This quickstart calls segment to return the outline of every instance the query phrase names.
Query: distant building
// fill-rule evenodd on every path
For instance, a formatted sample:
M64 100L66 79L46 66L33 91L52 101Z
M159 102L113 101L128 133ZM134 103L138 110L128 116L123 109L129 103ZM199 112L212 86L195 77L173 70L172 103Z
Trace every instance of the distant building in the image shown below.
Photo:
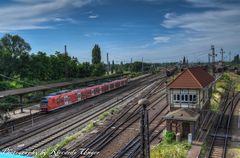
M201 67L197 67L193 68L187 68L170 83L167 87L168 99L168 103L170 107L170 111L165 117L167 124L167 130L173 131L175 134L179 132L184 137L186 137L188 133L192 133L193 137L195 136L195 132L198 127L200 121L202 120L200 112L209 102L210 100L212 90L212 86L214 79L208 72Z
M168 97L168 101L170 105L170 109L171 111L178 108L189 108L199 110L201 110L208 102L211 96L212 86L214 79L209 73L202 68L201 67L197 67L195 68L188 68L186 69L170 83L167 87Z

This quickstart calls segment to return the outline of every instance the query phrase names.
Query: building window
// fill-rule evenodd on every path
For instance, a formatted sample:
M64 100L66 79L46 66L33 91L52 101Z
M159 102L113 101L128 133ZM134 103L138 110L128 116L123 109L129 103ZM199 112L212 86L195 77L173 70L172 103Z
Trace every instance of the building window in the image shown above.
M178 102L180 99L180 95L178 93L177 98Z
M195 95L193 95L193 102L196 102L197 100L197 96Z
M192 95L189 95L189 101L192 102L193 100L193 99Z
M175 103L179 103L180 101L180 95L178 94L174 94L173 97L173 102Z
M173 94L173 102L176 103L181 103L179 102L184 103L196 103L197 99L197 98L196 94Z

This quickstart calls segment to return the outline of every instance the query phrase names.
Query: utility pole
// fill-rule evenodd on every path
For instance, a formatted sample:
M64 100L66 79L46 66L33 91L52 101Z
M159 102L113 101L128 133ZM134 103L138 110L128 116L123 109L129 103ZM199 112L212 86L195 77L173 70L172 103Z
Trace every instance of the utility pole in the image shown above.
M214 45L211 46L212 54L209 55L212 57L212 71L214 78L215 76L215 56L216 58L217 54L215 54L215 49Z
M68 57L67 51L67 47L68 46L64 45L64 49L65 63L65 77L68 78L68 74L67 61L67 55Z
M109 54L107 52L107 73L109 76L110 67L109 58Z
M231 50L229 53L229 62L231 62Z
M142 58L142 74L144 71L144 67L143 60L143 56Z
M133 62L132 57L130 61L129 71L132 72L132 66L133 68L132 62L132 60Z
M211 60L211 56L212 55L208 54L208 64L210 64Z
M220 55L221 53L221 59L222 65L224 61L223 56L224 52L225 53L221 47Z
M141 115L141 131L140 129L141 133L141 149L142 153L141 154L141 158L150 158L150 149L149 132L149 126L148 113L147 106L151 103L146 99L142 99L138 101L138 105L143 107L142 108L142 109L140 113Z

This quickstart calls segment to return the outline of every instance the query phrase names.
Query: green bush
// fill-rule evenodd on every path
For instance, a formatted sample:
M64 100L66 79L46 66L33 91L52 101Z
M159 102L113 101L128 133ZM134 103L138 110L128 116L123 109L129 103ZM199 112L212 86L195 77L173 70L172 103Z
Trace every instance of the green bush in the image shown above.
M169 143L169 144L172 143L174 136L175 136L174 133L166 130L165 132L164 130L163 138L164 142Z
M220 80L229 81L230 81L230 76L228 74L224 73L221 77Z
M5 98L4 98L0 100L0 110L1 110L6 112L11 110L16 107L15 106L14 104L17 104L19 102L17 97L15 96L10 96Z
M189 150L191 146L185 141L181 142L174 142L170 144L164 141L159 144L155 146L151 149L150 156L152 158L186 158L188 151Z
M9 82L4 81L0 81L0 91L2 91L10 89L10 87Z

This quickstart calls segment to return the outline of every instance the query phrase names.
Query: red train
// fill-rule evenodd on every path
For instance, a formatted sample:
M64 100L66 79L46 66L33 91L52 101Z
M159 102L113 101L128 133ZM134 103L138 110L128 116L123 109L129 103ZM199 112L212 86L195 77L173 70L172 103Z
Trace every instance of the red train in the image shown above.
M41 100L40 107L42 112L46 112L50 111L63 107L79 102L86 99L91 98L106 92L116 89L120 87L126 86L128 82L128 79L120 79L122 80L117 80L99 85L94 86L82 89L79 89L71 91L66 91L66 90L54 93L52 93L47 96L42 98Z

